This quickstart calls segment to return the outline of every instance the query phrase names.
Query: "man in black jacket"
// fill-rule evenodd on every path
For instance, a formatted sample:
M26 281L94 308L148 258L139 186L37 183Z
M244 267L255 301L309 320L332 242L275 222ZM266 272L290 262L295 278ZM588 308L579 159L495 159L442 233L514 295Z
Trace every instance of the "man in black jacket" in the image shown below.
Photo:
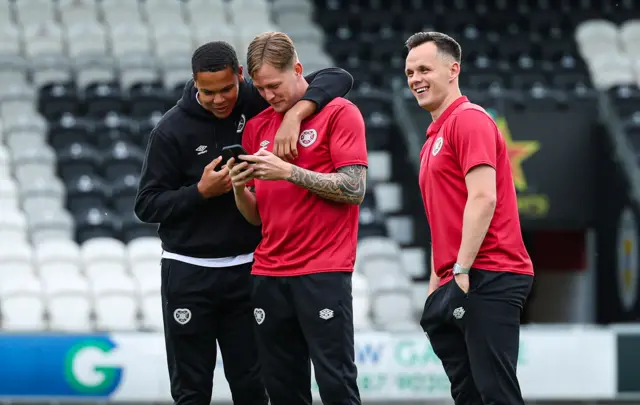
M250 299L251 285L250 274L254 250L262 237L260 228L249 224L236 208L227 168L221 164L221 149L226 145L241 144L245 122L269 106L250 81L245 80L234 49L226 42L211 42L200 47L193 53L192 64L194 80L187 83L181 100L166 113L151 133L135 205L135 214L144 222L159 224L158 232L163 248L161 271L165 338L172 395L176 405L190 404L208 405L211 401L213 374L217 358L217 341L224 359L225 374L235 404L248 405L268 404L268 400L261 376L254 336L253 310ZM284 158L294 159L301 121L321 108L334 98L346 95L353 84L352 76L340 69L332 68L319 71L306 77L310 85L303 99L287 113L278 133L279 155Z

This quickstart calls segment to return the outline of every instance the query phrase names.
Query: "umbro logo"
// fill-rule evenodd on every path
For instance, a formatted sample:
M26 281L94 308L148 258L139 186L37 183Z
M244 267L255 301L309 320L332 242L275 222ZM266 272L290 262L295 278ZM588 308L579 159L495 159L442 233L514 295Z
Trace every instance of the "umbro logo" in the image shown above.
M207 149L208 147L205 145L201 145L195 149L195 150L199 156L200 155L204 154L208 152Z
M261 149L266 149L270 142L268 140L264 140L262 141L261 141L260 145Z
M453 315L455 319L463 319L461 318L465 315L465 311L463 307L458 307L453 311Z

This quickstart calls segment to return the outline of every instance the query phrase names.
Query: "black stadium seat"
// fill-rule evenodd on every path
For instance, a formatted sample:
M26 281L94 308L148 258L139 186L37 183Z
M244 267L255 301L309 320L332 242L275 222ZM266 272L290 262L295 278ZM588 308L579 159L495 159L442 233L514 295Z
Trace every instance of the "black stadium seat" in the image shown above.
M73 83L55 83L42 87L40 91L39 102L39 109L47 120L57 120L65 114L69 114L76 115L80 113L81 109L81 105L78 99L78 91Z
M49 143L56 149L62 149L67 147L74 143L90 143L89 135L93 130L93 122L68 112L55 119L49 119L49 135L48 133Z
M66 182L67 194L67 207L72 214L79 214L94 209L103 210L109 207L110 191L108 186L103 179L95 175L83 174Z
M119 178L114 181L111 186L111 205L115 211L123 215L132 211L134 205L139 179L138 175L132 173Z
M615 86L609 89L608 93L612 101L616 107L619 114L624 118L630 117L635 112L640 111L640 89L635 85L621 85L619 86Z
M128 96L130 108L129 112L131 117L136 118L144 118L149 116L156 112L163 113L174 104L168 100L168 96L166 91L161 84L147 83L136 85L129 89L129 96Z
M93 144L97 146L98 149L105 150L111 147L118 142L125 142L130 143L135 142L134 136L135 128L135 122L127 116L124 116L114 112L112 112L102 119L94 121L93 130L91 136Z
M126 108L126 101L120 88L117 83L96 83L88 86L84 91L82 96L86 109L87 116L95 118L104 118L110 113L124 113Z
M118 141L108 148L104 150L102 160L102 172L107 180L112 182L127 175L139 173L141 169L144 158L144 151L139 147L134 144L122 141Z
M84 175L98 174L101 164L101 157L99 151L94 147L87 143L75 142L63 148L58 150L58 172L64 180L69 180Z
M157 226L153 224L149 224L143 223L136 217L130 208L129 211L120 216L120 234L119 239L120 239L127 243L137 238L143 237L156 236L157 234Z
M119 235L121 226L121 221L119 217L111 211L103 208L92 208L88 210L78 213L74 216L76 223L76 240L81 244L92 238L105 237L120 239Z

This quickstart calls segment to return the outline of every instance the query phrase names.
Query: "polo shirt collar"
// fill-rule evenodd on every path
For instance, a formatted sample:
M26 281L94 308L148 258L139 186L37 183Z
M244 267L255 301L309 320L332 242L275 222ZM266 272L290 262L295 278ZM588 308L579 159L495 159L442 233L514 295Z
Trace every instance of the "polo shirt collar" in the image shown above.
M470 100L465 96L461 96L452 102L445 110L438 119L430 124L427 130L427 137L437 134L444 123L453 111L461 104Z

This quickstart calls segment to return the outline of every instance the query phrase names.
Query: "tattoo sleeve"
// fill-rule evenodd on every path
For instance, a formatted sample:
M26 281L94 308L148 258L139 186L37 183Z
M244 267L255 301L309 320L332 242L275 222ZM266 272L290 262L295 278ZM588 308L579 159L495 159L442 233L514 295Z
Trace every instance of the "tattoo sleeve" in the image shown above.
M360 165L354 165L342 167L335 173L319 173L304 169L294 165L292 171L291 175L287 180L292 183L307 189L323 198L337 202L359 205L363 201L366 189L366 179L367 167Z

